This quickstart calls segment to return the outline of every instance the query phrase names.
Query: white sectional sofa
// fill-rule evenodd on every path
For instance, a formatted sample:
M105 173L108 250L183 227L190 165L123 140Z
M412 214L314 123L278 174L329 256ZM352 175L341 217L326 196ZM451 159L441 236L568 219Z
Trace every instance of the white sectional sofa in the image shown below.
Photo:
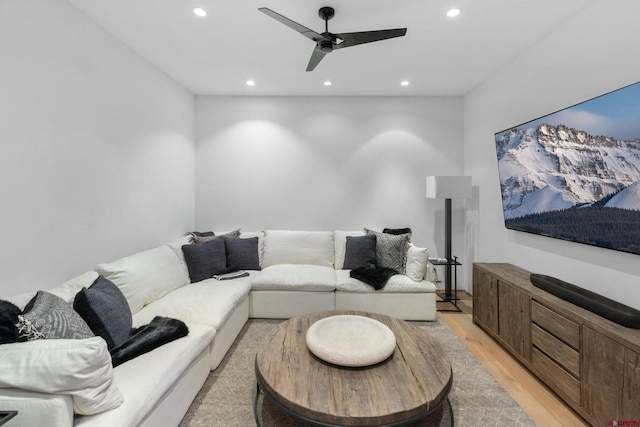
M343 270L346 236L362 236L364 232L268 230L260 233L242 233L241 237L258 237L261 270L251 271L247 277L221 281L211 278L190 284L189 270L180 247L189 243L189 237L183 237L164 245L105 264L48 291L71 303L79 289L90 286L99 274L113 282L123 293L131 309L133 327L148 324L156 315L178 319L188 325L188 336L175 340L116 367L111 367L105 341L98 337L76 340L42 340L0 345L0 410L17 410L18 414L6 427L46 425L51 426L167 426L179 423L211 371L216 369L249 318L287 318L315 311L345 309L377 312L409 320L436 320L435 285L425 279L426 250L420 251L419 257L407 260L407 274L393 275L382 290L378 290L349 276L349 270ZM0 298L11 302L22 309L35 293ZM82 363L75 362L66 370L60 369L68 357L77 353ZM49 347L66 345L75 348L55 353Z

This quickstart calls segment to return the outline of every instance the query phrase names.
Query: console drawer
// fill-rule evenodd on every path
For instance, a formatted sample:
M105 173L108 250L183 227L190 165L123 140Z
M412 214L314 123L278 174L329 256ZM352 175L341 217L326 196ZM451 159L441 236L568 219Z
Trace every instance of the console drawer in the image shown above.
M544 306L533 299L531 309L532 321L553 335L566 343L575 349L579 351L580 343L580 329L579 324Z
M581 401L580 382L559 365L549 358L535 347L532 350L532 364L535 371L542 380L547 383L550 387L563 395L568 399L572 401L580 407Z
M580 356L577 351L538 326L532 323L532 342L536 347L548 356L555 362L563 367L573 375L578 378L580 377Z

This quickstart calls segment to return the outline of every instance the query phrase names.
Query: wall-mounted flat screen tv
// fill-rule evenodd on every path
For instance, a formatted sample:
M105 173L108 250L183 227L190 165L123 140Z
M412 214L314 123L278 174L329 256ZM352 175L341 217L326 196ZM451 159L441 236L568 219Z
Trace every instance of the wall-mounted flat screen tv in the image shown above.
M636 254L640 254L640 82L614 91L497 133L495 137L505 225L509 229L533 233Z

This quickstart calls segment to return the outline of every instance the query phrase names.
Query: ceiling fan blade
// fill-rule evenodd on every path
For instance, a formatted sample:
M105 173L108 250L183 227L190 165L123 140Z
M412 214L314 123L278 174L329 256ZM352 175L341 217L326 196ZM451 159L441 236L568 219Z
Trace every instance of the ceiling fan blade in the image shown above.
M327 54L321 50L317 48L314 48L314 49L306 70L307 72L312 71L313 71L318 64L324 57Z
M337 37L344 41L340 43L337 43L334 47L334 49L342 48L372 42L403 36L407 33L407 28L400 28L398 29L394 29L382 30L336 34Z
M329 40L326 37L292 20L266 7L264 7L257 9L260 11L292 29L306 37L316 42L323 40Z

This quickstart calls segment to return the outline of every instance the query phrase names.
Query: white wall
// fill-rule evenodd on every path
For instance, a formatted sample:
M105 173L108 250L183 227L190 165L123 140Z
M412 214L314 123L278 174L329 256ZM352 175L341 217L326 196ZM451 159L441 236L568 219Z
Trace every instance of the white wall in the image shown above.
M0 165L0 296L55 286L67 279L91 269L99 262L105 262L174 238L193 227L194 203L194 97L99 27L63 0L3 0L0 4Z
M494 133L616 89L639 80L640 57L637 53L640 46L640 28L637 24L637 18L640 14L640 3L635 0L618 0L614 2L595 1L579 14L525 52L511 64L465 97L464 107L465 173L473 176L476 193L466 212L468 242L465 254L476 261L493 262L509 262L535 272L554 276L640 309L640 256L508 230L504 228L494 141Z
M273 229L311 229L322 230L397 227L412 227L414 242L444 256L444 200L426 200L425 183L426 175L458 175L463 169L463 146L462 99L458 97L443 98L343 97L198 97L196 102L197 120L196 199L196 228L222 230L240 227L246 230ZM456 233L453 249L462 251L462 205L454 201L454 229Z

